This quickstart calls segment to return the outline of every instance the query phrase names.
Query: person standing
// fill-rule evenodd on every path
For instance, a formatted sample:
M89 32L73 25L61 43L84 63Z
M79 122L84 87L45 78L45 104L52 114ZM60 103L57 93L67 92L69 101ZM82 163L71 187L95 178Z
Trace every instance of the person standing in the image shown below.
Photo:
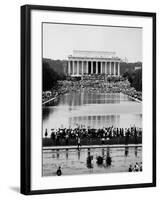
M134 132L135 144L139 143L138 142L137 134L137 130L135 126Z
M66 145L68 145L69 139L69 135L67 133L65 137L66 143Z
M132 170L132 165L130 165L128 171L131 172L132 172L133 168Z
M60 165L56 173L58 175L56 176L61 176L62 175L62 171Z
M105 138L102 136L101 142L103 146L105 143Z
M125 145L128 145L129 139L129 129L127 129L125 135L126 135L125 138Z

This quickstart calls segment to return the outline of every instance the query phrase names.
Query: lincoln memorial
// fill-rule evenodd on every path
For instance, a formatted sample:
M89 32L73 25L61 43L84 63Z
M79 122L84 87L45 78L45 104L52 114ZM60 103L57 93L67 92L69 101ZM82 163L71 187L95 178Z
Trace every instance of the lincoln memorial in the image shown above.
M115 56L115 52L95 51L86 51L74 50L73 53L73 55L69 55L68 58L68 69L67 71L68 75L73 76L78 76L94 74L105 74L111 76L120 76L120 58L119 58Z

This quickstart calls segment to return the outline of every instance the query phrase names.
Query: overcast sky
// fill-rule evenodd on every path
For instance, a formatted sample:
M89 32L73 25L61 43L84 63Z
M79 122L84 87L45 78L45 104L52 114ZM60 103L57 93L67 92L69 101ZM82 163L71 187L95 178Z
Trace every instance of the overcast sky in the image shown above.
M142 61L142 28L131 28L117 27L91 26L81 25L53 24L43 23L43 58L60 59L67 59L68 55L72 54L73 50L101 51L115 51L117 56L123 59L126 57L129 62L133 62Z

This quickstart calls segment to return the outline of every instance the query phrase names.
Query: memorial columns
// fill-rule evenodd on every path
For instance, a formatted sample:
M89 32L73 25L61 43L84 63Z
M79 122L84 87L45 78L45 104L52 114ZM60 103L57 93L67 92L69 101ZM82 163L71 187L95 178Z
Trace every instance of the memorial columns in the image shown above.
M77 75L79 75L79 61L75 61L77 62Z
M118 61L118 76L120 76L120 63Z
M98 62L96 60L96 74L98 74Z
M103 62L101 62L101 70L100 74L102 74L102 72Z
M110 63L110 76L111 74L111 61Z
M112 60L106 59L107 60L101 59L97 60L96 57L93 61L93 59L83 59L78 60L78 58L76 59L73 58L72 61L70 58L68 61L68 65L66 73L68 73L68 75L73 76L71 75L77 76L87 74L96 74L100 73L101 74L106 73L104 74L108 75L120 76L120 60L116 59Z
M84 65L83 67L84 63L82 60L81 63L82 61L81 65L82 63L81 67L82 65L82 69L81 72L83 76L84 73Z
M105 74L107 74L107 62L105 62Z
M89 61L86 61L86 67L87 65L86 70L86 74L90 73L89 72L89 70L88 67L89 69L88 62Z
M114 62L114 77L116 74L116 62Z
M73 71L73 76L74 74L74 66L75 68L74 64L74 60L72 61Z

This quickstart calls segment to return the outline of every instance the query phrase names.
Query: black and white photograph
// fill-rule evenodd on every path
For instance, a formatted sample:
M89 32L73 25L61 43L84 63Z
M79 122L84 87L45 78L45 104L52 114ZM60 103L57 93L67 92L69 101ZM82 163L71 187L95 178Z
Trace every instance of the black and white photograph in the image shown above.
M64 7L26 5L21 7L21 58L21 94L21 193L26 194L36 194L89 191L146 187L154 187L156 183L156 24L156 13L125 11Z
M143 65L143 53L142 49L143 33L143 28L139 27L80 24L45 22L42 23L42 177L76 175L114 173L141 173L143 170L143 128L142 124L143 118L142 112L143 102L143 79L142 75Z

